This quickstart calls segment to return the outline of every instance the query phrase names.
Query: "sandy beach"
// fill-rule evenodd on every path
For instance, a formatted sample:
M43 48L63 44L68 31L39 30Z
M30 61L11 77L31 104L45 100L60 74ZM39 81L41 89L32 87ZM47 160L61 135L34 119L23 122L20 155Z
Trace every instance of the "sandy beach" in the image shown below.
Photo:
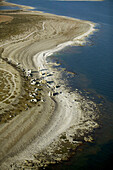
M94 32L95 24L89 21L85 21L77 19L45 13L43 13L36 11L9 11L1 11L1 19L3 15L3 19L1 21L2 32L0 44L1 62L5 64L4 68L0 67L0 71L4 71L4 75L7 71L6 68L8 68L9 77L14 77L9 79L9 90L11 87L10 96L14 98L11 101L10 97L6 98L7 103L1 101L0 105L4 104L4 109L0 111L1 115L0 130L0 161L1 169L18 169L31 167L35 169L39 167L46 166L52 162L55 163L68 158L68 151L62 151L63 143L70 148L75 148L80 144L85 141L91 142L93 140L89 133L93 131L93 129L98 127L96 120L98 117L98 109L95 103L87 99L80 95L77 90L70 92L71 91L64 86L65 82L61 79L62 71L52 67L56 64L47 62L47 57L54 54L56 52L61 50L67 46L73 45L83 45L85 42L85 38ZM17 87L16 94L13 94ZM18 104L19 108L15 110L15 109ZM9 67L5 66L9 64Z

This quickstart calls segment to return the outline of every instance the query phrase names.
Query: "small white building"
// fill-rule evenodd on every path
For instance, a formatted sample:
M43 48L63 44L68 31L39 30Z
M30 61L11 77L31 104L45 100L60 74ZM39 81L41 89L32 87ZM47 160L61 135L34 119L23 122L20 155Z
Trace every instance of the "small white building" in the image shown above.
M32 81L31 84L31 85L35 85L36 83L36 81Z
M32 99L29 101L36 103L37 101L37 99Z

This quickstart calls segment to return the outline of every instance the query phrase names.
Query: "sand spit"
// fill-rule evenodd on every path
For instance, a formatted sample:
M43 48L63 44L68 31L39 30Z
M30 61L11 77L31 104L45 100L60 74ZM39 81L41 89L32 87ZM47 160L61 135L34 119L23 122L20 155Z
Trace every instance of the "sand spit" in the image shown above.
M57 162L65 158L66 159L68 151L57 154L58 152L62 151L62 142L66 143L70 149L75 146L84 141L91 141L92 138L88 136L89 132L92 132L94 128L98 127L96 120L98 117L98 111L95 103L81 96L78 91L72 92L64 86L65 82L61 78L62 69L61 72L51 66L55 64L46 62L47 57L67 46L75 44L80 45L85 42L85 38L94 31L94 24L90 22L73 19L55 15L36 12L27 12L12 13L8 12L7 15L14 17L14 19L10 22L15 22L15 19L19 21L20 18L24 20L23 24L18 22L16 27L20 29L24 27L22 31L21 30L13 35L9 35L4 41L0 43L0 47L5 49L2 52L1 57L8 60L16 66L18 66L28 74L28 70L32 73L32 77L28 77L28 79L31 83L30 87L38 87L32 89L36 90L37 89L41 95L41 100L26 111L21 111L20 114L7 123L0 125L0 153L1 169L19 169L36 165L34 168L45 166L52 161ZM29 94L32 98L35 96L34 90L33 92ZM40 85L42 89L40 93L38 88ZM65 135L65 139L61 137ZM56 148L60 148L56 152ZM21 28L17 26L20 24ZM82 140L78 139L82 137Z
M4 2L6 1L1 1L0 4L0 6L9 6L22 8L24 10L31 9L35 9L33 7L22 5L12 3Z
M105 1L103 0L56 0L59 1Z

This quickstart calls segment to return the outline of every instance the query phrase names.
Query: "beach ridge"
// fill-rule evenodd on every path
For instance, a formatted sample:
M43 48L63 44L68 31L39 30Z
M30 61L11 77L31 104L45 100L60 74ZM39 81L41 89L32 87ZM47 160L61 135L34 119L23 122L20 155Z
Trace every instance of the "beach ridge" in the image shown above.
M38 80L37 85L42 87L41 96L41 101L32 107L27 110L29 111L23 111L17 116L10 121L5 123L1 126L0 137L7 139L7 141L2 142L0 146L1 150L1 154L0 156L2 169L8 168L11 166L14 168L19 166L24 167L26 165L25 160L34 160L34 154L37 159L36 167L41 166L38 160L41 152L45 152L45 156L47 153L53 153L56 148L57 144L61 141L60 137L65 134L65 138L64 142L68 141L68 146L74 145L78 146L78 142L74 140L75 136L81 137L82 135L83 141L86 131L92 132L94 128L98 128L98 124L96 122L97 116L95 103L87 99L87 100L76 91L69 93L71 92L65 88L63 80L61 80L61 72L56 69L54 69L51 66L55 64L47 62L46 58L56 52L63 49L64 47L75 44L77 45L81 45L85 42L85 38L95 31L94 26L96 25L91 22L75 19L44 13L29 11L19 11L17 14L9 11L3 14L17 19L22 18L26 20L26 25L19 23L16 25L21 24L21 28L24 26L25 30L19 32L19 34L12 35L5 39L0 45L1 49L3 48L1 55L2 59L6 59L15 65L15 69L17 67L19 62L19 67L27 71L27 74L30 69L33 77L28 79L32 83ZM81 110L82 104L87 110L87 115L85 110ZM65 153L62 153L58 160L61 160ZM57 160L58 155L56 153L56 157L53 159ZM10 23L15 21L14 18ZM78 129L81 131L78 134ZM45 164L48 164L47 160ZM44 159L46 160L46 155ZM55 146L53 146L55 142Z

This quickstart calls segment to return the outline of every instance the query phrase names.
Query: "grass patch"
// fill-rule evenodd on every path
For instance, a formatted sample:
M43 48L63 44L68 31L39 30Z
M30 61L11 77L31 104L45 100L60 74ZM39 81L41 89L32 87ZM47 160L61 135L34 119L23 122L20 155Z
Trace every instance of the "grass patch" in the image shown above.
M33 25L35 28L35 25L38 29L42 29L42 23L44 19L45 21L45 17L38 15L40 16L36 15L38 16L34 15L18 14L19 15L13 14L15 15L12 14L8 15L14 17L14 19L10 22L5 23L5 22L0 24L0 39L2 40L11 38L11 36L13 36L21 34L31 29Z

